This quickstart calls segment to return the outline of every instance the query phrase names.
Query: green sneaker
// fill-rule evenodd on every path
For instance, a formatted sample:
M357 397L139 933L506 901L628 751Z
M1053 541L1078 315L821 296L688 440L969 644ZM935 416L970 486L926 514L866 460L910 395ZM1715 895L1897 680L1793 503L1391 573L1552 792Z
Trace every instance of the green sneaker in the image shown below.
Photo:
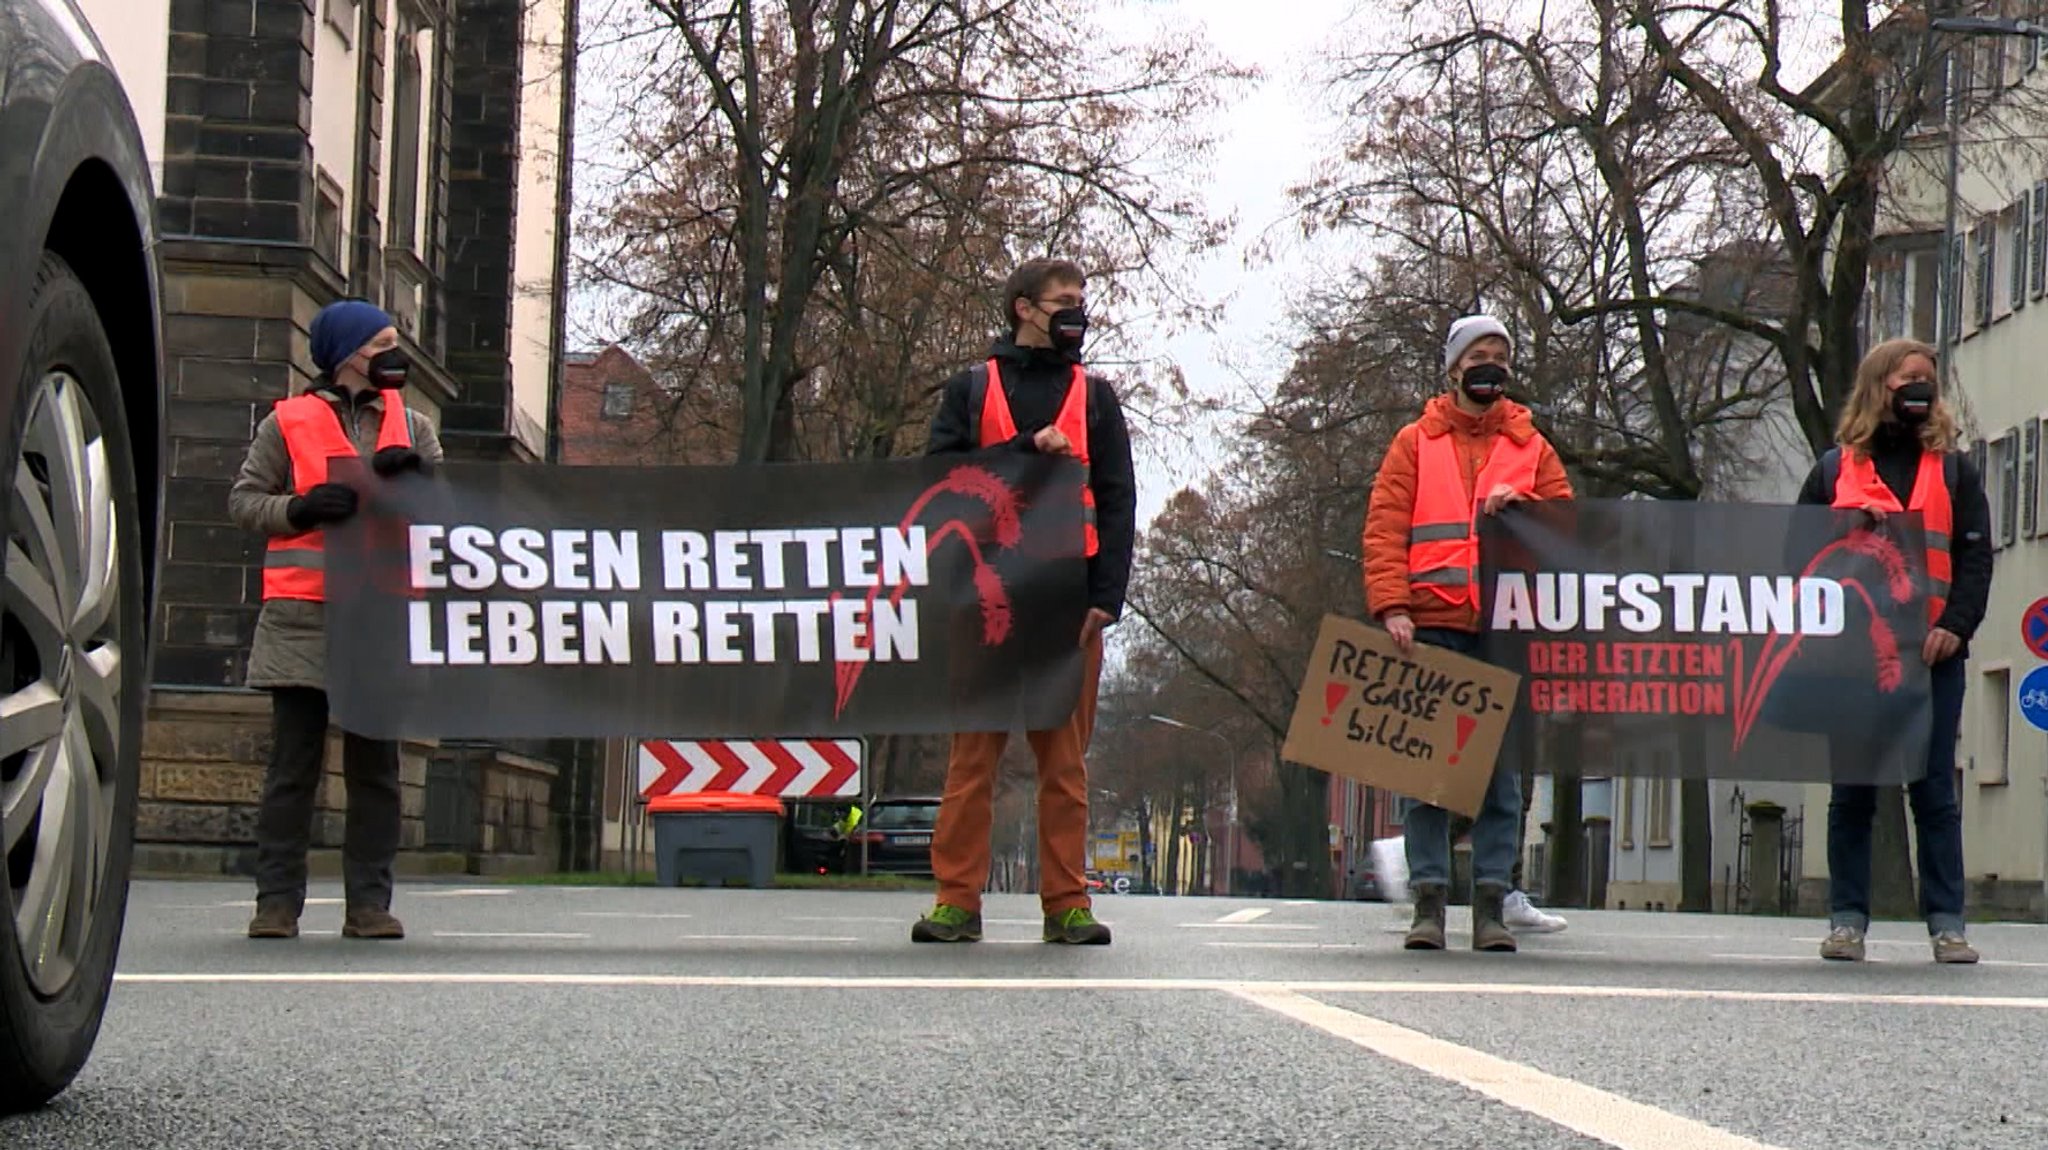
M1072 945L1109 945L1112 940L1110 928L1095 919L1090 909L1078 907L1044 917L1043 938L1045 942Z
M982 919L980 913L972 913L948 904L939 904L914 925L911 934L913 943L930 943L979 942L982 938Z

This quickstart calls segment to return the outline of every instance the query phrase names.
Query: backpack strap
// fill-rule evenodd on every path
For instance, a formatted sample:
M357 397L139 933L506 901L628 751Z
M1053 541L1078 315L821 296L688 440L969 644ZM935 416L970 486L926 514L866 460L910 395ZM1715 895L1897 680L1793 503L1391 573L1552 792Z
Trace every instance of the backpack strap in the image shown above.
M990 382L988 364L985 360L976 364L969 370L967 395L968 413L968 430L970 439L976 442L980 440L982 415L985 409L986 393Z
M1830 447L1819 460L1822 493L1828 502L1832 503L1838 482L1841 465L1841 447Z

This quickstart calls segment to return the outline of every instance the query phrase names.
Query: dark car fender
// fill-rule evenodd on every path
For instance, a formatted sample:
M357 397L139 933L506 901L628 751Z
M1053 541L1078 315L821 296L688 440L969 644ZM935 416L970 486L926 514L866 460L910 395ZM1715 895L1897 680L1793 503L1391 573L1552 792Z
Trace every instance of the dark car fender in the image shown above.
M115 351L122 374L135 450L160 466L166 452L163 341L155 191L142 134L117 78L90 33L61 0L0 0L0 37L8 48L0 60L0 257L0 366L20 364L23 357L28 296L41 253L52 244L52 229L69 188L89 188L96 218L111 210L123 211L140 247L108 252L104 245L125 229L96 227L70 242L131 263L139 275L100 276L79 268L103 315L148 316L149 347L117 339ZM142 510L153 543L161 547L162 486L145 466L139 475L151 500ZM12 411L18 399L21 369L9 366L0 376L0 410Z

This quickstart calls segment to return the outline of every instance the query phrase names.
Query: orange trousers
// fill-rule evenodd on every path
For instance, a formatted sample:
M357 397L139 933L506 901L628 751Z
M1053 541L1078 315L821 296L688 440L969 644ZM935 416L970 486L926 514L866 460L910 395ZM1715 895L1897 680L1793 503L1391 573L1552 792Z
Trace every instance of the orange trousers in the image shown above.
M1088 791L1085 755L1094 728L1103 642L1099 634L1085 648L1081 694L1071 718L1061 727L1026 733L1038 766L1038 835L1041 903L1046 915L1091 905L1085 878L1088 823ZM939 885L938 902L978 914L989 875L995 777L1009 737L1004 731L955 734L952 741L945 789L933 841L932 862Z

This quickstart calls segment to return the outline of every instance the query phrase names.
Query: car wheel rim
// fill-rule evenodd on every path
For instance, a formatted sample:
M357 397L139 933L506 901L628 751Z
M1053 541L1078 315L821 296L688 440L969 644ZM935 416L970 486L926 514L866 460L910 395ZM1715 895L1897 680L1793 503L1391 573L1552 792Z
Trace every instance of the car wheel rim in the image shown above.
M0 639L0 852L11 893L15 932L31 986L46 997L61 993L79 968L99 907L109 854L121 758L122 649L116 499L108 455L97 416L75 377L56 372L40 379L30 404L9 498Z

